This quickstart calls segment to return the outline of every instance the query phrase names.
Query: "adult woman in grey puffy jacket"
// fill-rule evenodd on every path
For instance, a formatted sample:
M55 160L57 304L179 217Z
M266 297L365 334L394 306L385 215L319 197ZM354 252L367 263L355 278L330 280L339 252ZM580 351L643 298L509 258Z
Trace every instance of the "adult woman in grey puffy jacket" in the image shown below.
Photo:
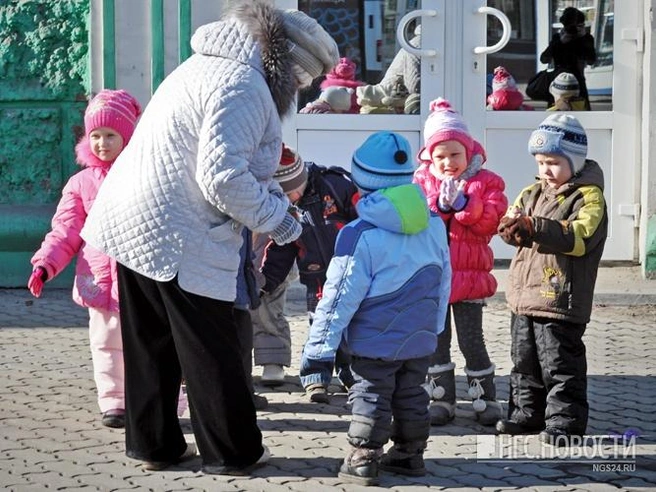
M106 178L81 234L85 240L117 260L126 372L126 455L142 461L146 469L161 469L195 455L195 449L185 441L176 416L176 398L183 373L186 381L196 441L205 473L242 474L268 461L269 453L262 440L241 359L233 311L242 227L268 234L281 245L297 238L302 229L287 211L289 203L272 177L277 167L282 147L280 119L291 106L297 89L330 70L339 59L336 43L314 20L299 11L277 11L266 1L244 1L230 8L220 21L200 27L190 41L195 54L173 71L154 93L130 142Z

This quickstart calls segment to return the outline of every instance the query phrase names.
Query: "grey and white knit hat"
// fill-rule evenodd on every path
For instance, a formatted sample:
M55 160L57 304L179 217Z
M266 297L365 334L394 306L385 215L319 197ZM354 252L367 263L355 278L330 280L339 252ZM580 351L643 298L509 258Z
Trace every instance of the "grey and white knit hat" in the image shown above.
M550 83L549 91L556 100L562 97L577 97L579 94L579 85L578 81L574 75L568 72L562 72Z
M328 73L339 61L339 51L335 41L315 19L298 10L289 9L282 11L283 22L288 38L289 52L293 62L310 75L312 79Z
M529 154L554 154L566 157L570 164L573 174L580 172L584 167L588 149L586 133L577 118L568 114L555 114L547 117L531 135L528 145Z

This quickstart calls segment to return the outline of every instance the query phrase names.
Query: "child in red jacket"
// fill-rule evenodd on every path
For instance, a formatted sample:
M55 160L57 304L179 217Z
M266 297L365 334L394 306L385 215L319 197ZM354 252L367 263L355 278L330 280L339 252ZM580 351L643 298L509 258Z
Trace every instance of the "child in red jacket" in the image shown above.
M497 282L491 273L494 257L489 244L506 209L508 201L504 193L505 185L503 179L493 172L483 168L486 157L483 147L472 138L464 121L445 99L439 98L431 103L431 113L426 120L424 132L425 144L419 154L420 166L415 173L414 182L420 185L426 195L430 209L441 215L447 227L452 269L452 285L445 329L438 337L438 346L429 369L428 390L431 397L431 424L442 426L454 418L456 400L454 366L450 356L451 323L454 323L459 345L466 362L465 371L477 420L484 425L494 425L501 414L501 406L496 400L494 377L495 365L490 361L483 335L482 317L485 300L496 292Z

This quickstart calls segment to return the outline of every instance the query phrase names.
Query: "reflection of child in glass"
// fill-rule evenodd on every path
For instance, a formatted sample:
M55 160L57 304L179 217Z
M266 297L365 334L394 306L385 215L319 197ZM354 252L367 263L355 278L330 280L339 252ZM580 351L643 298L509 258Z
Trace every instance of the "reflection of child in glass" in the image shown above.
M521 110L529 110L533 108L524 104L524 96L517 87L514 77L503 66L499 66L494 69L492 81L491 82L492 90L491 94L487 97L487 109L498 111Z
M596 60L596 54L593 36L587 32L585 25L585 15L579 10L573 7L566 7L559 19L563 27L552 38L548 46L540 55L540 62L546 64L552 63L557 72L565 71L574 75L579 83L580 96L585 100L585 110L591 110L584 72L585 65L593 65ZM548 101L552 105L553 101Z
M75 280L73 290L73 301L89 310L89 333L94 375L103 425L110 427L124 427L125 410L123 350L122 345L116 272L116 261L85 243L79 235L89 210L93 204L98 190L112 165L131 137L141 109L139 103L129 94L122 90L103 90L90 101L84 115L85 135L75 148L77 161L84 168L69 179L62 192L62 196L52 221L52 229L46 236L40 248L31 259L34 269L27 286L35 297L40 297L45 281L53 279L77 256Z
M579 84L576 78L573 74L566 72L562 72L550 83L549 91L555 100L554 105L548 108L548 111L581 111L586 110L586 102L584 98L580 97L579 92Z
M352 177L362 196L357 205L359 219L348 224L339 233L328 271L323 297L319 303L301 361L301 380L331 365L339 346L344 346L352 357L351 368L355 381L349 392L352 416L348 434L349 449L338 476L365 485L377 484L379 464L385 470L412 476L425 475L423 455L430 429L427 394L423 387L431 355L435 349L438 331L443 330L450 286L450 269L445 227L440 218L430 214L422 191L411 182L415 167L410 156L410 145L403 136L388 132L379 132L372 135L355 151L352 161ZM383 457L383 447L391 437L394 444Z
M320 85L321 90L324 91L331 87L335 87L349 89L353 89L350 93L351 97L351 101L349 108L346 112L358 114L360 109L355 92L357 87L365 85L364 82L356 79L357 66L352 60L346 57L342 57L339 62L326 76L325 80L322 81Z
M300 281L306 288L307 309L312 323L317 305L322 296L328 265L332 257L337 234L344 225L357 217L355 205L358 198L357 190L346 171L337 167L326 168L312 163L304 163L299 154L284 146L279 166L274 176L297 211L303 232L296 241L282 246L271 242L265 249L261 270L266 280L263 290L262 302L267 305L271 295L275 294L273 301L281 296L277 289L285 282L295 262L298 267ZM328 403L329 399L327 389L332 379L333 367L329 367L304 380L303 384L311 402ZM290 340L281 341L270 338L281 336L271 332L276 329L258 324L256 335L256 353L268 346L291 346ZM348 367L348 357L338 351L335 367L340 382L347 388L353 384L351 372ZM262 331L268 331L270 336L264 339ZM283 335L289 338L289 330Z
M465 358L465 368L476 419L484 425L494 425L501 415L501 405L496 401L495 366L490 360L483 335L483 307L486 299L496 293L497 281L491 273L494 257L489 244L507 207L507 199L504 193L505 185L503 179L492 171L483 168L486 158L484 149L472 138L464 121L445 99L439 98L430 104L431 113L426 120L424 131L425 145L419 154L420 165L413 179L425 191L430 209L441 215L447 227L453 277L445 330L439 335L437 349L431 361L428 377L428 389L433 400L430 408L432 425L444 425L454 418L456 405L455 366L450 357L451 324L454 323L459 347Z
M499 234L505 242L517 248L510 267L506 295L511 312L511 357L513 365L510 375L510 393L507 419L497 422L497 431L506 434L540 433L541 442L558 445L572 444L571 436L582 436L585 432L588 418L586 350L582 338L591 314L595 281L607 234L608 220L603 190L604 180L602 169L596 162L587 159L587 137L578 120L570 115L557 113L547 117L531 135L528 148L538 165L539 181L524 188L499 226Z

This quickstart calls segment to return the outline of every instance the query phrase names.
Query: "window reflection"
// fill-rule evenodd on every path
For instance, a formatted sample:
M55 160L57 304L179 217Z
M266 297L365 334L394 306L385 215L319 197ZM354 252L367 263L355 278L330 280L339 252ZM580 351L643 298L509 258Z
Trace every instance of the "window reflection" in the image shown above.
M526 85L535 73L539 56L547 49L547 45L538 47L535 8L537 2L517 0L489 0L488 5L504 12L511 22L512 29L510 42L500 51L487 56L487 110L558 109L551 93L549 100L533 100L526 95ZM551 0L550 17L547 21L550 28L550 40L561 32L563 26L559 21L566 7L574 7L583 13L585 31L593 36L597 60L591 65L586 65L583 71L592 110L612 110L613 38L614 0ZM500 67L509 73L516 84L516 89L523 94L524 100L519 107L501 106L499 102L504 93L499 91L495 102L501 107L493 107L489 99L490 95L494 90L494 71ZM489 16L487 23L488 46L495 43L501 38L501 24L496 18ZM571 85L559 83L553 91L556 95L573 93ZM577 110L582 107L578 104L561 107L569 110ZM572 79L565 75L560 82L566 82Z
M417 0L299 0L298 8L316 19L328 31L338 44L341 57L340 62L330 74L314 80L312 86L299 92L298 109L300 113L317 114L353 113L366 114L415 114L419 112L420 72L420 59L401 49L396 40L396 30L399 21L407 12L421 8L421 2ZM419 47L421 31L419 23L411 22L407 29L407 37L411 45Z

